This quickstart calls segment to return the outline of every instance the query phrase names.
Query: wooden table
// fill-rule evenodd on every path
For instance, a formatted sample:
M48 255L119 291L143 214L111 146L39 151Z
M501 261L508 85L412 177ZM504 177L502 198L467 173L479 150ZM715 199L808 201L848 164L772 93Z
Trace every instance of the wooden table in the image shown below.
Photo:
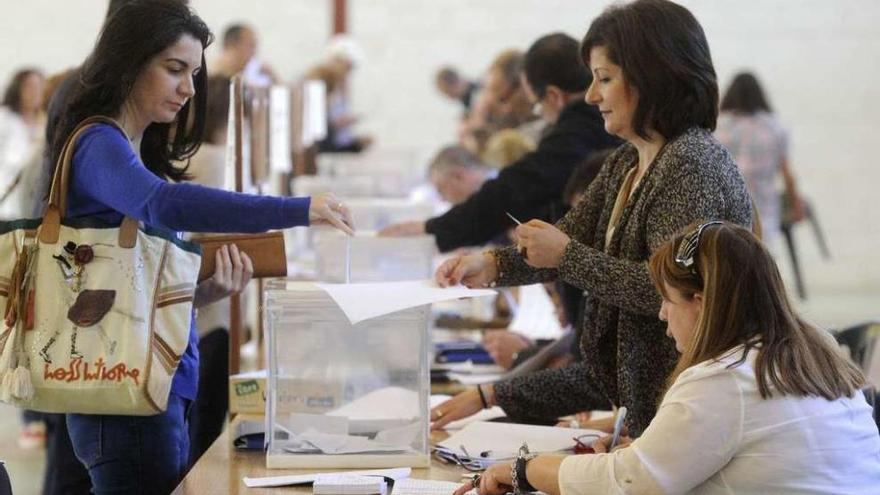
M258 477L313 473L321 471L316 469L302 470L266 469L265 464L265 452L257 451L240 451L233 449L228 435L232 428L228 427L199 460L177 488L172 493L176 495L190 494L195 495L212 494L271 495L289 493L311 493L311 486L305 486L270 488L247 488L243 481L243 477ZM426 469L413 469L412 478L441 480L458 482L466 471L458 466L444 464L432 458L431 467ZM447 434L440 432L432 435L431 442L441 441Z

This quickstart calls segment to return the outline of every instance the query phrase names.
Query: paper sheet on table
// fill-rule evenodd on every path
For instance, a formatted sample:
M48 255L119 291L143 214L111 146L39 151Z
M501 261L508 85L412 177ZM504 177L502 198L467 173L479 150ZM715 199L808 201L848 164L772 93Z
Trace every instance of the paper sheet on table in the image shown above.
M468 424L478 421L488 421L506 416L502 408L495 406L487 409L483 409L471 416L449 423L443 427L443 430L450 432L464 428ZM440 394L435 394L430 396L430 407L433 408L452 398L452 396Z
M463 484L449 481L429 480L408 478L399 481L395 481L391 494L394 495L449 495L457 489ZM464 495L476 495L476 490L470 490Z
M598 437L606 434L597 430L579 429L506 423L480 422L472 422L437 445L453 451L458 454L463 455L462 446L470 453L475 456L483 452L489 452L485 457L495 459L514 458L523 442L527 443L532 453L543 453L569 450L574 447L574 437L590 434L594 434Z
M259 487L276 487L306 484L313 483L319 473L312 473L310 474L274 476L270 477L244 477L243 480L246 486L250 488ZM411 474L411 468L394 468L392 469L383 469L348 471L343 471L347 474L377 476L382 476L390 478L396 481L402 480L408 478Z
M502 377L502 373L483 373L479 374L473 373L461 373L450 372L447 375L450 380L455 381L465 386L486 384L496 382Z
M459 362L431 363L431 370L444 370L451 373L468 374L480 375L493 374L502 374L506 370L496 364L476 364L472 361L467 361Z
M495 291L487 289L471 289L461 286L441 288L432 280L416 281L368 283L336 284L319 283L315 285L327 292L345 314L352 324L405 309L447 300L495 295Z
M508 330L520 333L532 339L558 339L563 332L554 304L543 284L532 284L519 287L519 303L513 319L508 326Z
M322 473L318 475L313 483L313 493L316 495L385 495L387 491L387 484L384 478L374 476L354 475L346 473Z

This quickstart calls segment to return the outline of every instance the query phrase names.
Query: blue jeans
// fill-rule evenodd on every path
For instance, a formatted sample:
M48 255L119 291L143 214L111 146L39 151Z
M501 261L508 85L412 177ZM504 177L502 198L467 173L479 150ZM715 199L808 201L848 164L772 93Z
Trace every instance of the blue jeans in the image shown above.
M67 425L75 454L87 469L96 495L113 494L141 494L160 495L170 493L186 473L189 450L189 439L186 418L191 401L172 393L169 397L166 412L152 416L127 416L67 414Z
M74 452L68 432L65 414L43 413L47 431L46 450L46 466L44 472L43 495L88 495L92 493L92 486L88 471L77 458Z

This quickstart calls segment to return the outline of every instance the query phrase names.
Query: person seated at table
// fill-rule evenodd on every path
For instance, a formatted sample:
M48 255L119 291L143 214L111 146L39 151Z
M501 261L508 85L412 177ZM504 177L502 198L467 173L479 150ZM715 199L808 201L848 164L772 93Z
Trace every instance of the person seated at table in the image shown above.
M880 437L869 406L859 388L866 382L858 367L844 357L834 340L827 333L806 323L793 311L775 262L764 245L749 230L728 222L713 221L691 226L660 247L649 260L651 278L664 299L658 317L667 323L666 333L681 354L655 418L639 438L610 449L610 436L593 442L595 454L565 456L543 455L531 459L522 449L518 460L493 465L478 480L480 495L539 490L547 494L626 493L876 493L880 483ZM473 487L469 482L455 492L460 495Z
M580 58L578 41L562 33L553 33L537 39L525 54L523 85L533 102L541 104L541 116L550 126L538 144L537 149L501 170L497 178L486 181L480 189L463 203L454 207L444 214L425 221L410 221L388 226L379 233L384 236L397 236L433 234L440 252L447 252L458 248L485 244L514 225L508 214L520 219L541 218L553 221L559 218L563 209L561 191L576 165L596 150L618 145L619 140L609 135L603 127L600 113L584 101L584 93L593 79Z
M452 205L456 205L463 202L480 188L485 181L495 176L496 172L467 149L456 145L451 145L443 148L434 158L429 166L428 172L430 181L442 199Z
M535 141L528 138L519 130L510 128L498 131L490 135L486 141L484 149L480 157L486 164L498 170L500 170L516 162L528 153L533 152L536 147Z
M263 86L269 85L280 81L271 66L258 59L258 37L254 27L240 23L234 23L225 29L222 38L222 50L213 67L213 73L230 79L240 73L244 78L245 82L252 85Z
M367 149L373 144L372 136L356 134L355 127L362 118L352 112L348 89L355 69L363 63L364 55L360 46L352 37L342 34L337 34L330 39L325 49L325 55L321 64L337 78L332 88L328 86L326 95L327 109L327 136L317 144L320 153L335 152L359 153Z
M435 76L435 85L438 91L446 97L461 104L463 108L463 118L466 119L471 109L472 104L475 100L474 96L479 92L480 88L479 82L469 80L462 76L454 67L449 66L445 66L438 70Z
M498 54L493 60L486 74L482 89L468 118L461 123L459 134L461 143L476 153L482 153L486 143L471 139L476 131L483 131L487 137L503 129L520 128L529 135L531 141L536 143L541 126L533 128L527 124L537 119L520 77L524 66L525 55L519 49L507 49Z

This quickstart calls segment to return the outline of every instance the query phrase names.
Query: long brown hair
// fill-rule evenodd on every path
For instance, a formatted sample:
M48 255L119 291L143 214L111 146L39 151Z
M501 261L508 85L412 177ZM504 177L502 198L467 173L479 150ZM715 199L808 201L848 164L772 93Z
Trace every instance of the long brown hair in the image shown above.
M830 400L852 395L864 382L864 376L855 365L844 357L831 338L798 317L792 308L775 262L764 246L749 230L728 222L721 222L704 228L697 242L693 265L686 267L675 260L682 240L696 228L695 223L668 241L651 256L649 263L652 279L664 298L669 299L664 282L687 298L692 298L698 292L704 295L693 338L684 351L668 382L670 386L684 370L699 363L719 358L739 345L745 346L741 358L730 367L742 364L749 350L756 349L755 372L759 392L762 398L770 398L774 394L798 396L820 396Z

